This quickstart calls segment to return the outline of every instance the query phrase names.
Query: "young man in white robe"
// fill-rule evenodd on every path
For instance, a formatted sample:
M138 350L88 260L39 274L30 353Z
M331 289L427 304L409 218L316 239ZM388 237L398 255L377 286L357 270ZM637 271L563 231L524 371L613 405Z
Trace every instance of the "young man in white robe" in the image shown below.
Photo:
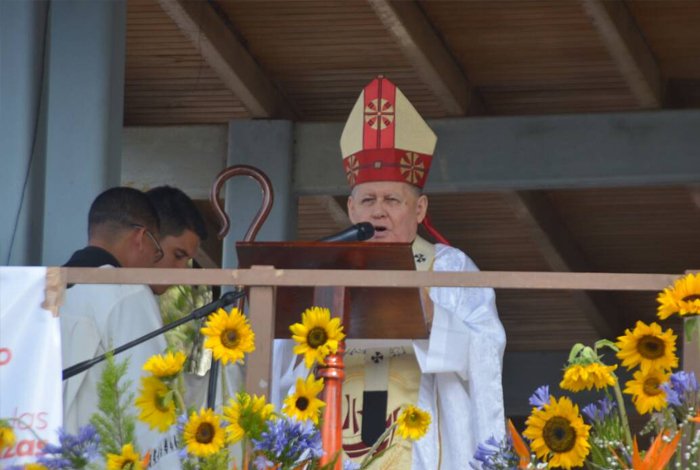
M63 361L64 368L94 357L161 327L162 323L158 306L148 285L134 285L79 284L68 288L60 311ZM69 267L100 267L106 269L125 267L144 268L151 267L163 258L163 251L158 240L159 222L156 210L144 193L133 188L117 187L102 192L91 205L88 218L88 246L74 253L65 265ZM97 385L105 364L101 363L63 382L64 426L67 432L74 433L89 422L98 405ZM153 355L163 353L167 346L164 337L158 336L114 357L118 362L128 358L129 363L125 379L131 382L131 389L136 393L143 375L142 366ZM137 420L135 439L143 451L155 447L162 436Z
M358 461L366 454L378 435L395 420L400 405L414 403L431 413L432 422L427 435L412 446L391 436L389 440L396 445L375 464L378 469L411 468L418 470L452 470L468 468L478 444L492 436L500 438L505 434L502 383L502 364L506 338L497 313L493 288L429 288L426 314L431 324L429 340L373 344L365 342L356 346L348 339L345 357L346 377L343 388L343 446L345 453ZM443 238L425 221L429 199L420 193L426 180L437 138L399 89L385 77L378 77L365 87L350 114L341 138L341 147L345 171L352 190L348 203L349 218L353 223L371 222L376 232L370 242L397 242L412 243L417 270L451 271L477 271L477 267L463 252L447 245ZM273 368L283 390L306 372L290 366L281 357L289 353L289 344L277 343ZM368 429L363 423L363 415L383 413L379 419L382 429ZM434 245L416 235L420 223L441 242Z

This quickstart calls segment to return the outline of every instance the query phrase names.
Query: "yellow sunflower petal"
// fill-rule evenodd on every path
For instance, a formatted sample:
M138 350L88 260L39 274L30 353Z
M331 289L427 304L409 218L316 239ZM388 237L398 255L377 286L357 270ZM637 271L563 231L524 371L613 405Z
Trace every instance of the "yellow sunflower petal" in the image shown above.
M601 363L592 363L587 365L575 364L568 366L565 370L563 379L559 386L563 389L578 392L585 389L589 390L593 388L599 389L615 385L616 379L613 372L617 367L617 365L608 366Z
M229 314L222 309L211 315L201 331L206 337L204 347L211 349L214 358L221 361L224 365L230 362L242 362L246 353L254 352L255 348L254 344L255 336L250 326L246 317L234 307Z
M0 450L6 448L12 447L14 444L16 439L15 434L11 426L0 426Z
M417 440L423 437L427 432L431 421L431 417L429 413L415 406L410 405L403 410L397 419L397 433L404 439Z
M220 419L211 409L201 409L199 413L193 412L184 427L183 433L183 437L186 449L189 454L198 457L207 457L212 455L221 450L224 446L225 442L224 431L221 426Z
M616 344L619 349L617 356L628 370L638 366L646 372L652 369L664 369L669 370L678 366L678 358L675 354L677 337L670 328L665 331L657 323L645 324L639 320L633 330L627 329L624 335L619 337Z
M266 403L264 396L260 397L256 395L252 396L246 393L238 393L236 398L229 401L229 406L224 407L224 415L229 424L226 428L227 440L231 443L236 443L246 436L250 439L258 439L266 427L266 421L271 418L274 410L273 405Z
M304 355L305 364L309 369L316 361L323 366L325 363L325 358L330 354L337 352L338 344L345 336L342 330L343 328L338 318L331 318L330 310L326 308L312 307L302 313L302 323L296 323L290 326L290 330L292 334L292 338L297 344L294 349L295 354Z
M646 414L653 411L659 411L663 409L667 406L666 393L659 387L670 379L670 372L666 372L658 369L651 369L647 371L638 370L633 375L633 379L626 383L625 393L632 395L632 401L635 407L640 414Z
M549 461L550 466L568 469L582 465L591 448L588 441L590 426L586 425L579 413L578 406L574 405L568 397L563 397L558 400L551 396L550 402L539 409L533 408L532 414L528 417L523 435L531 440L531 450L540 458Z
M143 470L141 458L135 451L132 444L129 443L123 446L120 454L107 453L107 463L106 470L121 470L127 468L134 470Z
M169 352L165 355L155 355L148 359L142 369L151 373L155 376L160 378L169 377L179 373L181 371L187 356L182 352L177 352L175 353Z
M327 405L316 396L323 390L323 379L316 380L313 375L309 375L306 380L299 378L296 383L295 392L285 398L282 412L288 416L295 418L301 421L310 420L315 424L318 424L321 408Z
M139 395L135 401L135 405L140 410L139 419L149 425L150 429L156 429L164 433L176 420L176 407L173 399L169 399L170 388L157 377L142 377Z
M700 314L700 273L696 274L690 273L675 281L673 286L665 289L658 295L657 300L659 305L657 312L658 317L663 320L674 314L678 314L681 316Z

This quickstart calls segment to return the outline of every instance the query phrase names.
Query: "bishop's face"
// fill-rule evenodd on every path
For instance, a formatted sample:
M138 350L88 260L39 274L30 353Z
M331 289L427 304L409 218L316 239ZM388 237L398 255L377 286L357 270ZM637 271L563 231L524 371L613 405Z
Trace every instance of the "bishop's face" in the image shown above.
M413 242L417 233L417 228L424 218L427 210L427 197L419 194L416 188L406 183L387 181L362 183L354 187L348 201L348 213L353 224L364 222L371 222L375 229L375 234L370 241L379 242Z

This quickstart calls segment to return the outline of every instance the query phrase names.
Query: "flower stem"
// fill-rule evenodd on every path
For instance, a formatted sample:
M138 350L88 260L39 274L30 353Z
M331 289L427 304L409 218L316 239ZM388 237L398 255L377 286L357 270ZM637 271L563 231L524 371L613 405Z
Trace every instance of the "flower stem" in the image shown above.
M385 429L385 430L375 442L365 457L360 464L360 469L365 469L372 463L374 459L372 458L378 448L382 443L390 434L393 429L397 427L397 422L393 422L392 425Z
M625 435L626 444L628 449L632 450L632 440L628 418L626 412L625 404L619 384L619 379L615 374L615 383L614 387L615 395L618 406L619 412L623 427Z
M179 409L179 414L183 413L187 413L187 409L182 395L178 389L174 387L173 388L173 396L176 403L176 408Z

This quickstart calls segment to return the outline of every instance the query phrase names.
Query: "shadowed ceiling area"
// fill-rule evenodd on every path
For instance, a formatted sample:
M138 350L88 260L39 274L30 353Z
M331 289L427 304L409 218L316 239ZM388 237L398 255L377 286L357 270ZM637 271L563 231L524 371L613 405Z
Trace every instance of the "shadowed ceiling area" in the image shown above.
M692 0L411 1L369 0L329 1L242 1L128 0L127 12L125 126L212 124L243 118L291 119L297 121L344 121L363 86L380 72L395 82L425 118L474 117L626 112L700 107L700 2ZM530 190L496 189L486 192L429 194L432 222L455 246L465 251L483 270L678 273L700 266L696 235L700 232L700 193L697 187L651 185L638 187ZM607 332L619 333L638 319L652 320L656 309L654 293L603 293L544 291L498 291L498 307L508 334L508 350L565 350L575 341L592 341ZM346 227L345 199L328 196L299 197L298 238L310 241Z

